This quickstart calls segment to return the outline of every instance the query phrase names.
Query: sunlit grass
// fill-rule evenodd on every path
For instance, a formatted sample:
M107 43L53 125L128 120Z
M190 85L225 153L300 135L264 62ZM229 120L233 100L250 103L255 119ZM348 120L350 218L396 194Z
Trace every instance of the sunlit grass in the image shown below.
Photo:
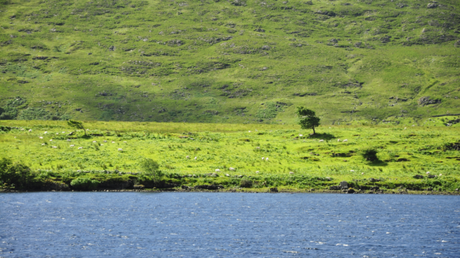
M295 125L281 125L154 123L122 122L93 122L83 123L88 129L88 135L99 135L84 139L80 130L78 139L67 134L72 131L63 122L45 121L7 121L1 125L13 126L18 128L0 134L0 146L3 151L0 158L4 157L26 164L34 170L48 170L60 173L72 171L105 171L142 172L139 165L142 158L150 158L159 162L162 171L168 174L197 175L216 173L222 178L242 175L248 177L278 178L279 182L303 177L331 177L332 182L375 179L415 182L414 175L425 175L429 172L442 178L460 179L460 152L453 150L442 150L445 144L459 141L459 128L435 127L373 126L327 126L318 128L318 133L333 135L332 139L309 138L309 131L301 130ZM376 148L381 163L369 163L362 158L361 152L368 147Z

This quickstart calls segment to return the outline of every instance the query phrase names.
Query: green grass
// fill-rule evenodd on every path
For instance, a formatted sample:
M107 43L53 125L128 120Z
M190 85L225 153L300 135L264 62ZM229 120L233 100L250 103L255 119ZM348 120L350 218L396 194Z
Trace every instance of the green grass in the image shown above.
M315 110L325 124L386 123L400 124L423 121L428 117L460 113L458 81L459 57L460 51L456 44L460 27L459 1L453 0L437 0L438 8L427 8L428 0L418 1L356 0L310 1L210 0L205 1L127 0L114 1L6 0L0 6L0 107L6 107L8 101L19 96L27 100L27 104L17 108L16 119L60 119L136 121L293 124L296 120L292 115L299 104ZM418 101L427 96L442 102L424 105Z
M459 142L459 127L429 126L324 126L317 129L318 135L314 137L309 136L310 131L301 130L296 126L285 125L243 124L236 125L224 124L154 123L146 122L90 122L84 123L91 138L84 138L81 130L76 137L67 135L71 130L64 121L4 121L1 125L16 128L0 134L0 146L3 151L0 158L8 158L29 166L31 170L65 175L70 173L73 179L87 170L96 175L116 170L125 173L142 173L140 163L143 158L150 158L160 163L160 169L172 178L181 184L194 185L215 183L238 188L241 176L256 181L256 188L277 187L288 189L325 189L344 180L349 182L357 189L372 185L388 189L395 189L401 186L409 189L420 190L431 187L441 191L452 191L460 187L460 154L458 150L445 149L446 144ZM368 162L360 154L369 147L377 150L379 162ZM203 176L210 173L217 173L220 177L214 178ZM428 171L437 178L432 179L425 178ZM413 175L424 175L425 179L414 179ZM381 179L371 183L370 178Z

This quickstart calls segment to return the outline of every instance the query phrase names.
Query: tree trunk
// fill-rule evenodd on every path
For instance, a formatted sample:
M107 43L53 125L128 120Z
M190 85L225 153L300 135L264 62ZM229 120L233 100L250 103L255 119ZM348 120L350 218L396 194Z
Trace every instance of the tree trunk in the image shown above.
M315 129L316 128L312 127L313 131L313 135L315 135L316 134Z

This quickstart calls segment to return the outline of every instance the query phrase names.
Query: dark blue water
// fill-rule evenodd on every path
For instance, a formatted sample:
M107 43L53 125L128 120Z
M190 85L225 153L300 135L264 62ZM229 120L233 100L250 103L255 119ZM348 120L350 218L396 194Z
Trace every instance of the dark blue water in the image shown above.
M302 194L194 193L143 193L44 192L36 193L0 194L0 257L182 257L230 257L234 256L255 257L307 256L320 257L460 257L460 196L366 195Z

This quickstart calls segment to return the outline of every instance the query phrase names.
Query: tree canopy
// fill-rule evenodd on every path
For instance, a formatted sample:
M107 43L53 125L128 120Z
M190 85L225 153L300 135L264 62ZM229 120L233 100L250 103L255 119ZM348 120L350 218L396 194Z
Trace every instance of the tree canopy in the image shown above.
M82 122L73 120L68 120L67 123L70 127L77 129L80 129L84 131L84 132L86 136L86 131L84 127Z
M149 158L146 158L141 161L140 165L146 175L148 175L152 177L154 182L157 183L163 174L159 169L159 164L155 161L154 160Z
M297 114L300 119L299 124L300 124L302 129L313 129L313 134L317 133L315 131L315 127L318 127L320 124L320 118L316 116L315 112L311 110L304 107L297 107Z

